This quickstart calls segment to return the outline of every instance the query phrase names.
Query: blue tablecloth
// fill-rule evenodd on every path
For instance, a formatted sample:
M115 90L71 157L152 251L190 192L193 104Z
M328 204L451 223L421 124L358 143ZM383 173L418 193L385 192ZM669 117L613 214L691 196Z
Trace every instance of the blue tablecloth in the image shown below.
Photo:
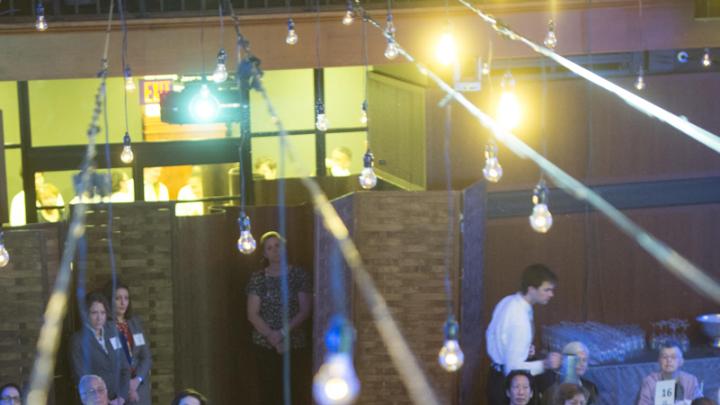
M659 371L659 366L657 360L649 360L646 355L643 360L613 365L591 366L586 373L585 377L597 385L600 393L599 404L604 405L632 405L636 404L642 382L645 376L654 371ZM720 357L717 352L704 351L705 357L693 357L691 352L686 358L682 370L695 375L700 382L704 383L704 395L717 401L720 385Z

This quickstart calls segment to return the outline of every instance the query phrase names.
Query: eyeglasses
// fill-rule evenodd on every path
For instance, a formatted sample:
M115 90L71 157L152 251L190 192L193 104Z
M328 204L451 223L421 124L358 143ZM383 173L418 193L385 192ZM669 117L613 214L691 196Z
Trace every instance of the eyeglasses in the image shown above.
M20 404L22 399L18 396L3 396L1 397L0 398L0 404Z
M87 396L106 393L106 388L100 387L96 388L98 389L92 389L85 391L80 394L83 396Z

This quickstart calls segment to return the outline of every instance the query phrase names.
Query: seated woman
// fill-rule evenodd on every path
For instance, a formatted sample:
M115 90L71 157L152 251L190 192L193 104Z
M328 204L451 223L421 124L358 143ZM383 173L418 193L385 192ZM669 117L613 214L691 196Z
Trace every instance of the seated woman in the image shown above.
M193 389L185 389L177 394L173 401L172 401L171 405L207 405L208 401L205 396Z
M19 386L13 383L8 383L0 387L0 405L21 405L22 403L21 390Z
M506 395L509 400L509 405L527 405L533 399L532 375L528 372L524 370L514 370L507 375L505 382L505 387Z
M150 372L152 365L152 359L148 341L139 318L133 313L129 287L118 279L114 296L114 308L113 317L123 351L130 365L129 398L129 404L151 405L151 391ZM113 299L112 288L112 281L105 286L105 294L108 299Z
M254 327L252 334L260 383L261 403L266 404L283 404L283 361L284 341L288 338L291 351L294 356L307 345L305 333L300 327L309 316L311 311L311 286L309 278L301 268L290 266L288 270L289 308L287 330L283 329L281 283L281 244L285 242L277 232L268 232L260 238L260 251L263 256L262 269L253 273L247 287L247 313L248 319ZM298 364L295 360L290 364Z
M110 405L122 405L128 401L130 369L115 328L111 328L106 324L108 311L108 305L104 296L96 291L87 295L85 302L85 309L87 313L87 320L81 329L73 335L71 343L71 360L75 379L77 383L83 375L92 374L99 376L106 383Z

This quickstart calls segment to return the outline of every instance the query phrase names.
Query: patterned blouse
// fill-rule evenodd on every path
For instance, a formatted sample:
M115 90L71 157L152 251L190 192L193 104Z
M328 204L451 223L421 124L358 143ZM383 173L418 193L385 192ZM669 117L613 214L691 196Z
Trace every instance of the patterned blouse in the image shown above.
M253 272L247 287L247 294L257 295L261 298L260 313L261 318L274 330L282 330L282 308L281 285L279 276L267 276L264 269ZM288 272L288 286L289 294L288 301L289 307L288 322L299 312L299 302L298 293L312 294L311 282L305 271L297 267L291 267ZM291 332L291 349L306 347L306 337L303 328L294 328ZM253 329L252 340L254 344L270 349L275 349L257 330Z

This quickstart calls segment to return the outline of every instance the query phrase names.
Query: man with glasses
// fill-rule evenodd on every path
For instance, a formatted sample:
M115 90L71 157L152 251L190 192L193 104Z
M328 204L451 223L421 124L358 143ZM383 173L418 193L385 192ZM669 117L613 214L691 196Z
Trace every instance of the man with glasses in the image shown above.
M118 403L115 401L109 402L106 385L102 378L96 375L84 375L80 380L78 387L82 404L85 405L122 405L122 402Z
M577 384L585 391L588 405L596 404L599 396L597 386L593 383L583 377L588 369L590 352L586 345L579 341L573 341L564 346L562 353L564 355L571 355L576 357L575 369L575 373L578 378ZM561 383L560 374L555 371L551 371L543 374L537 379L537 384L542 387L549 386L544 392L542 396L542 405L551 405Z

